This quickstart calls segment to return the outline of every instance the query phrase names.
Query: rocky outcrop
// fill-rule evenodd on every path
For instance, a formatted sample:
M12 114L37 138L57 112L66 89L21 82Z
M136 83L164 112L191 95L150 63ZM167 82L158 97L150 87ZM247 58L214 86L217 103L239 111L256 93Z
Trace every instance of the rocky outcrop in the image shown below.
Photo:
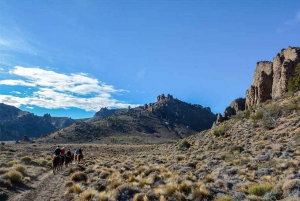
M215 123L220 123L224 121L224 120L228 120L232 115L236 115L238 111L241 111L245 110L245 103L246 99L244 98L238 98L231 102L230 106L227 107L224 112L223 115L219 113L218 115L217 113L217 119Z
M281 96L283 93L287 92L287 85L288 81L293 75L295 71L295 68L297 64L300 60L299 61L300 55L300 48L298 47L289 47L286 49L284 49L274 57L273 62L273 70L274 74L273 79L272 94L272 98L276 98Z
M248 90L246 92L246 108L248 108L259 103L265 102L266 100L271 99L272 90L273 76L273 63L269 61L262 61L257 63L257 67L256 67L252 84Z
M246 109L257 104L262 103L270 99L273 99L279 97L287 92L287 87L289 79L293 76L295 72L295 68L299 61L300 55L300 47L289 47L286 49L282 49L280 53L279 53L274 57L273 62L267 61L258 62L257 65L251 87L246 91Z

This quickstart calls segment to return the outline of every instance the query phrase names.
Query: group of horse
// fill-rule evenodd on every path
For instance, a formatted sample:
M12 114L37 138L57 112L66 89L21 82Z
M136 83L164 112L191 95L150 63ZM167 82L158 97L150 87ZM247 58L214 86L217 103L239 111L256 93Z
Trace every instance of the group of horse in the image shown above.
M74 161L76 162L74 163L79 163L82 159L83 161L83 155L81 154L72 154L71 157L67 156L53 156L52 163L52 167L53 173L58 172L56 171L62 170L63 166L67 167Z

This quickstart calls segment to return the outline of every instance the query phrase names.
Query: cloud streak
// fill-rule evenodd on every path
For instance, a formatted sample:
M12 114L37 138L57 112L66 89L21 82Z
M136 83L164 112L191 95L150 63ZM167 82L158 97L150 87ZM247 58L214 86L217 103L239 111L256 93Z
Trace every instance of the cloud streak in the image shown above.
M277 29L277 32L281 33L285 31L287 29L289 28L287 27L294 26L296 24L300 23L300 12L298 12L293 19L288 20L285 22L284 23L281 27Z
M32 92L25 97L20 97L18 93L8 95L6 94L0 94L0 102L1 102L19 107L23 105L27 107L31 107L36 106L49 109L57 109L62 108L67 109L72 108L79 108L88 111L97 111L102 107L115 108L122 108L130 106L134 107L139 105L129 104L119 100L113 99L112 94L126 91L122 89L115 89L113 85L108 85L94 78L89 77L87 74L81 73L72 73L68 75L35 67L28 68L20 66L16 66L8 72L13 76L21 77L17 79L10 79L0 80L0 85L16 86L23 87L31 87Z

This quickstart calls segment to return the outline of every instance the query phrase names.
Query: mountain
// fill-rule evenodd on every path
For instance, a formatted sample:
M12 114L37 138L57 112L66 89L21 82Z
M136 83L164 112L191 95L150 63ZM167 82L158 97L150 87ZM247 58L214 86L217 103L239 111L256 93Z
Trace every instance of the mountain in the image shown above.
M45 114L43 117L37 116L29 112L21 110L13 106L7 105L0 102L0 140L20 140L25 135L31 138L36 138L42 135L51 133L74 123L76 121L72 119L64 117L53 117L49 114Z
M184 138L203 130L211 128L212 124L216 119L216 115L211 112L210 108L195 104L193 105L179 100L170 95L166 96L163 94L158 96L156 102L147 104L135 108L119 109L111 109L103 108L98 112L92 118L85 121L79 121L72 125L56 132L44 138L40 139L40 141L53 143L58 142L63 143L90 142L113 143L119 143L123 144L128 143L136 144L151 143L159 143Z
M234 100L225 110L223 115L219 114L216 122L219 123L225 120L228 120L230 116L235 115L238 111L242 111L250 108L258 104L263 103L269 100L275 100L283 95L289 91L289 81L295 77L298 72L296 69L300 62L300 47L290 47L290 45L287 49L283 49L273 58L273 62L269 61L262 61L258 62L256 67L251 85L245 94L246 98L242 98Z

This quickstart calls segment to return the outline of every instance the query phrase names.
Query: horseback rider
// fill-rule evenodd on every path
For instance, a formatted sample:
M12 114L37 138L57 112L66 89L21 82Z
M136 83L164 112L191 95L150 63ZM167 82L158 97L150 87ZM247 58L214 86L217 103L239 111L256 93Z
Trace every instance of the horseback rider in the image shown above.
M58 144L54 152L54 153L56 157L59 157L61 153L61 150L59 145Z
M66 154L67 157L71 157L72 153L71 155L71 152L69 148Z
M63 146L61 149L61 155L64 156L65 156L65 148Z

